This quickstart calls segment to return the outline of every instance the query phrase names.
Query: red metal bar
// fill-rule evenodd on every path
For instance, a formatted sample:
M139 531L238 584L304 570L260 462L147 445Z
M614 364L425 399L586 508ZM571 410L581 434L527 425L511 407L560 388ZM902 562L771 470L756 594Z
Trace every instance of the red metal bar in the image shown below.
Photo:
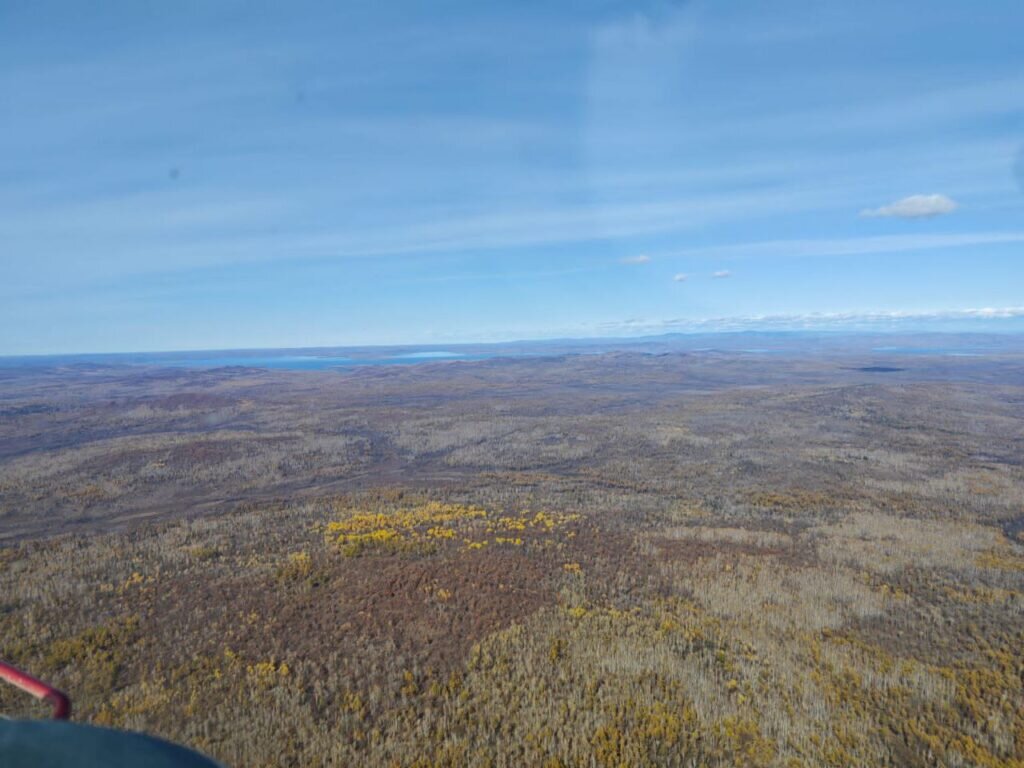
M52 706L52 719L68 719L71 712L71 704L69 699L64 693L20 670L12 666L0 661L0 679L4 680L37 698L47 702Z

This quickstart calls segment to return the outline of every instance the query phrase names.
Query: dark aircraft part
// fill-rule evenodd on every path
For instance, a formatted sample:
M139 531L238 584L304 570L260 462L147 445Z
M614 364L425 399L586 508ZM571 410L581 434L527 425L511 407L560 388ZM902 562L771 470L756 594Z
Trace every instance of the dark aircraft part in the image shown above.
M51 718L62 720L67 719L71 712L71 703L69 699L64 693L20 670L10 665L0 661L0 678L37 698L49 703L52 708Z
M0 678L52 706L52 720L9 720L0 715L0 767L12 768L220 768L217 763L196 752L172 743L142 734L67 722L71 709L70 699L61 691L4 662L0 662Z
M0 720L0 764L5 768L221 768L217 763L193 751L172 743L142 734L62 721L42 720Z

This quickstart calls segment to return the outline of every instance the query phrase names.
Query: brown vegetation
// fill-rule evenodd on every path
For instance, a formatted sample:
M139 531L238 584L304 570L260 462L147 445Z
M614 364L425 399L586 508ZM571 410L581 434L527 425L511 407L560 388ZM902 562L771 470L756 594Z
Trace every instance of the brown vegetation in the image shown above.
M903 361L900 384L878 383L877 374L797 360L759 361L756 372L733 359L618 357L544 363L496 363L347 374L193 373L171 378L107 373L76 374L59 390L20 378L0 385L0 534L0 654L70 691L80 719L153 732L203 749L231 765L397 765L1024 766L1024 413L1009 363L959 362L944 381ZM0 712L40 715L36 704L0 689Z

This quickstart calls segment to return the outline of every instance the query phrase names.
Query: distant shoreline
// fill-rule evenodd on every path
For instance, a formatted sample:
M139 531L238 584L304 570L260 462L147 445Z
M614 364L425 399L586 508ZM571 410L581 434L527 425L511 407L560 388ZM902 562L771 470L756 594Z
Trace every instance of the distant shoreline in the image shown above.
M81 366L201 368L242 367L293 370L330 370L366 366L413 365L451 361L471 362L499 358L541 357L566 354L591 354L608 352L687 353L725 353L743 355L867 354L883 356L916 356L966 357L1024 354L1024 333L855 333L782 331L768 332L741 331L618 338L541 340L474 344L286 348L115 353L0 356L0 369Z

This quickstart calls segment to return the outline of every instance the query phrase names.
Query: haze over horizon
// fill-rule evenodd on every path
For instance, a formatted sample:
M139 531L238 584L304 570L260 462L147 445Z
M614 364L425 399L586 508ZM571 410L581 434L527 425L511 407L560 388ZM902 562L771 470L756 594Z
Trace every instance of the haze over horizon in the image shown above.
M92 9L66 2L6 3L0 9L0 337L0 355L447 343L747 329L1024 330L1024 5L1004 0L985 5L917 1L814 8L796 3L641 2L394 5L384 9L306 1L272 8L230 1L145 7L125 2Z

